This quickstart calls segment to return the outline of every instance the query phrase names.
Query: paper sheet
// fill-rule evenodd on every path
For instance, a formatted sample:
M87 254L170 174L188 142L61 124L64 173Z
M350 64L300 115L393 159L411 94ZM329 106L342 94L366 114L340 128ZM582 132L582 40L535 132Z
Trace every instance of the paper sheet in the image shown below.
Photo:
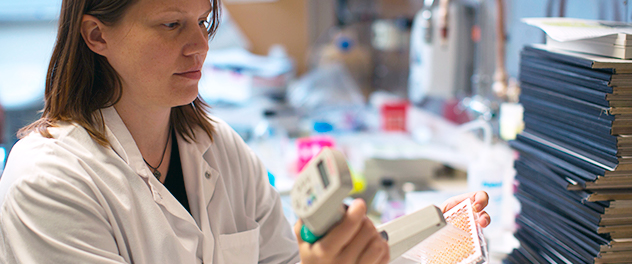
M616 35L620 33L632 34L632 25L625 23L609 21L588 20L584 19L564 18L523 18L522 21L529 25L535 26L541 29L550 37L555 40L560 42L609 36Z

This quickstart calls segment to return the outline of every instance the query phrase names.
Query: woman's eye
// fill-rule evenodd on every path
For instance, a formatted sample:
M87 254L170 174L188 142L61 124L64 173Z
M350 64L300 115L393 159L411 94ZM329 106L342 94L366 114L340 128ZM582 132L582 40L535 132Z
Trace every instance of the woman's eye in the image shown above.
M170 29L172 29L176 28L179 24L178 22L170 22L172 23L168 23L162 24L166 27Z
M205 27L203 28L208 28L209 26L209 21L205 20L201 20L200 22L199 20L199 25Z

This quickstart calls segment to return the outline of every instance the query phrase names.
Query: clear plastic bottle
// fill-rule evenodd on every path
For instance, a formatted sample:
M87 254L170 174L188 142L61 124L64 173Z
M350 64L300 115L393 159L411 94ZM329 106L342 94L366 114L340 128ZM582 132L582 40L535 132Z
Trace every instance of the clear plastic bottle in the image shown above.
M251 149L256 153L268 170L268 177L272 185L282 188L286 188L288 184L287 181L288 173L286 167L286 154L289 148L289 141L288 134L284 127L278 121L278 113L274 110L265 110L261 121L254 127L251 138L248 143Z
M390 221L401 216L405 215L405 205L403 197L393 179L389 178L383 178L381 182L382 187L386 194L386 201L384 206L382 209L381 222L385 223Z

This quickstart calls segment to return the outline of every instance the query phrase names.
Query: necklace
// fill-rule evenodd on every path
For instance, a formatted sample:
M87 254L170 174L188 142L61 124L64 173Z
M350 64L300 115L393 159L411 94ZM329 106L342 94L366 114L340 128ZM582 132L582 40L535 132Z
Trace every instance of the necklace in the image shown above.
M159 163L156 167L151 166L143 157L143 159L147 166L149 166L152 171L153 175L160 181L161 176L162 176L159 170L158 169L161 165L164 159L167 147L171 137L171 133L170 133L166 144L165 145L160 162Z

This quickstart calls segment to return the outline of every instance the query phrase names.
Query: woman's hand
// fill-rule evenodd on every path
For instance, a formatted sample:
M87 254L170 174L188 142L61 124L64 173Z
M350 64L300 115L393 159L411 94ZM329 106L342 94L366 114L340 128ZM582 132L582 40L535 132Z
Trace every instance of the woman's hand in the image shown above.
M449 199L445 201L441 207L443 214L466 199L470 199L472 203L473 210L475 214L478 214L478 218L477 223L482 227L486 227L490 224L491 220L489 215L483 210L488 204L488 200L489 198L487 193L483 191L477 191L456 196Z
M356 199L347 210L342 220L335 226L323 237L312 245L301 240L300 231L303 222L300 220L295 224L294 229L298 242L302 264L310 264L312 263L323 264L334 263L332 264L355 263L369 264L376 263L388 263L390 257L388 244L377 231L373 224L366 215L366 203L360 199Z

